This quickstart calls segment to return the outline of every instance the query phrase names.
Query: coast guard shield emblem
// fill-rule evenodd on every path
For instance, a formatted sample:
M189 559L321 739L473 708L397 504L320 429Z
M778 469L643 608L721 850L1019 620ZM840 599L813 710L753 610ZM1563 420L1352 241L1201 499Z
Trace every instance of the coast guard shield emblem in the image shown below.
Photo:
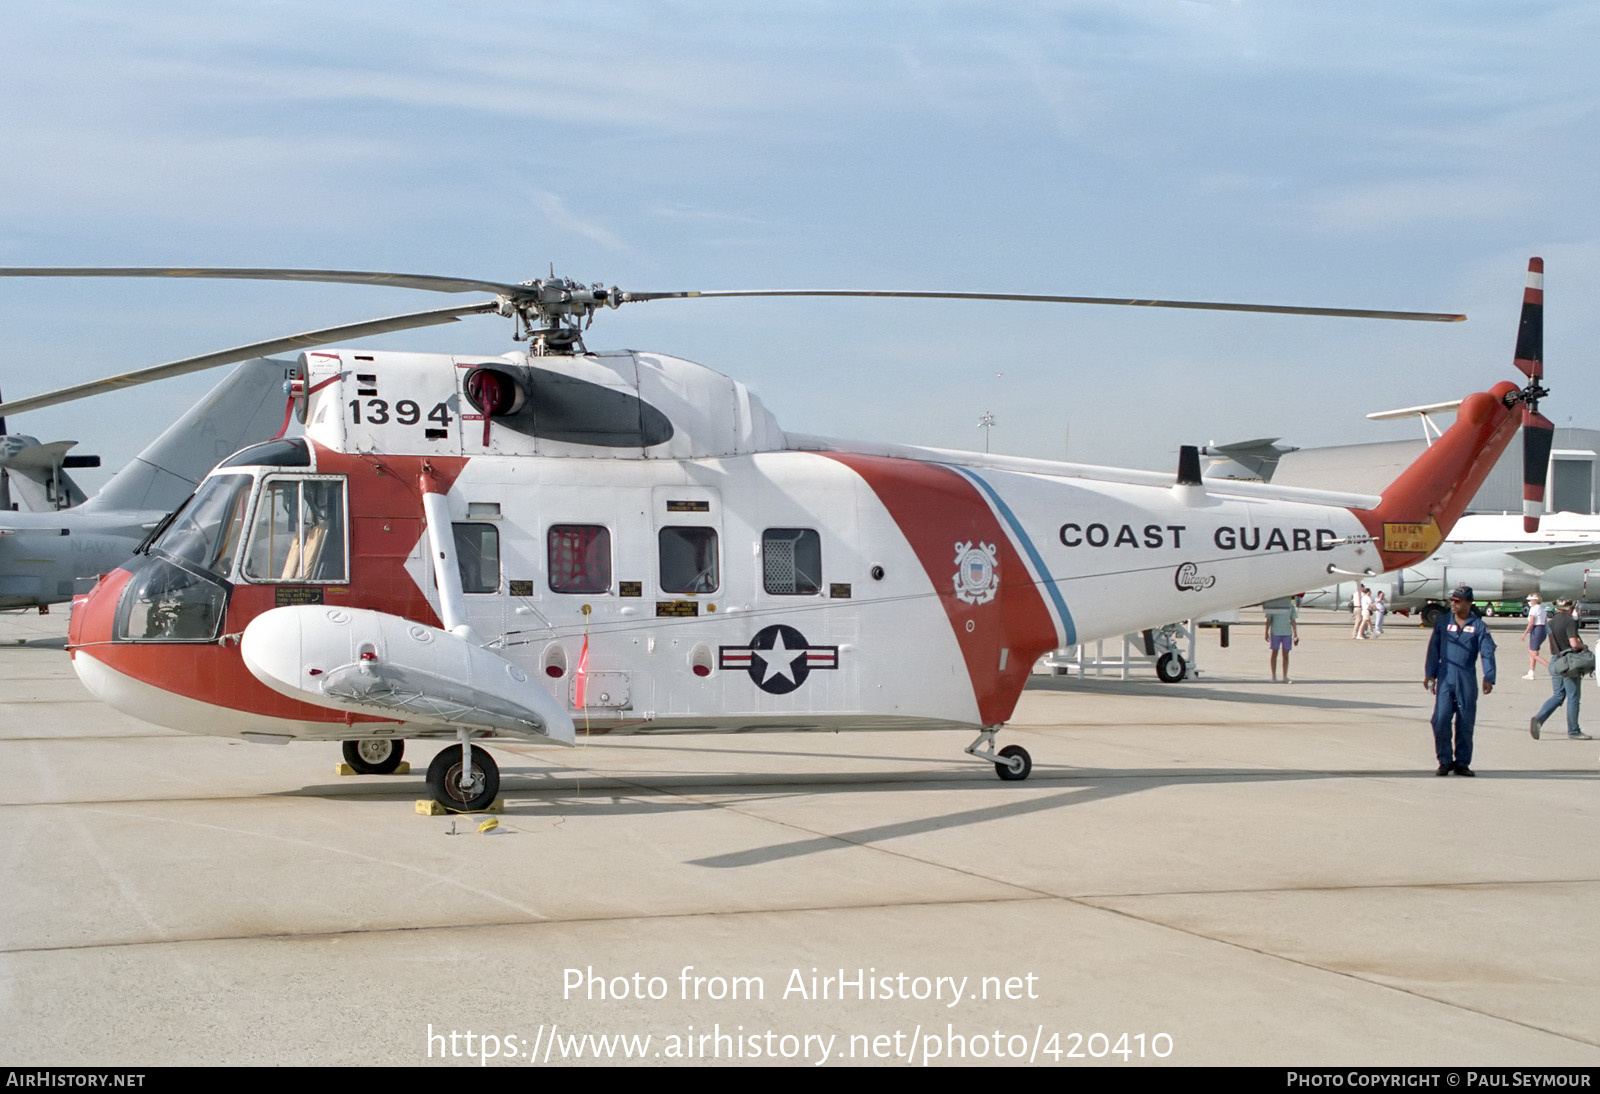
M957 571L954 576L954 589L956 597L965 603L977 605L989 602L996 594L999 582L998 571L997 546L967 541L955 543Z

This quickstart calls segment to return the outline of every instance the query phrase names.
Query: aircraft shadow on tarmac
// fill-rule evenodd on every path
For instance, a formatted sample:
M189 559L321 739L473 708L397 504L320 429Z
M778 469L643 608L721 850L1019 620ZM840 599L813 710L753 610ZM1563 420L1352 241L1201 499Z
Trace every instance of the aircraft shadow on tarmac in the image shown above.
M1303 685L1318 685L1320 681L1304 680L1271 692L1224 690L1219 686L1204 684L1185 685L1131 680L1079 679L1056 677L1033 679L1028 685L1029 691L1051 691L1103 695L1136 695L1142 697L1285 706L1304 708L1353 710L1410 709L1408 704L1385 703L1358 699L1338 699L1305 694ZM1394 684L1394 679L1357 680L1342 679L1326 682L1341 687L1367 684Z
M1140 791L1190 783L1304 781L1349 778L1434 778L1433 773L1412 770L1329 772L1250 770L1197 771L1159 775L1145 773L1097 775L1086 771L1065 776L1087 784L1067 792L958 812L802 839L693 860L689 864L717 868L740 868L857 846L868 846L884 841L1094 802ZM1506 772L1511 778L1594 778L1585 772ZM1035 766L1034 778L1041 773Z
M1016 788L991 781L985 773L962 769L894 773L686 774L578 777L540 767L503 767L506 819L546 817L558 812L563 818L603 817L708 811L786 797L924 791L975 793L992 800L975 808L815 836L691 860L688 864L718 869L741 868L1077 806L1140 792L1190 784L1228 784L1302 782L1351 779L1424 779L1431 783L1435 777L1431 769L1315 771L1253 768L1205 768L1178 770L1065 768L1053 770L1036 765L1028 789L1044 784L1054 791L1019 799ZM282 792L281 796L417 798L427 792L420 783L403 785L313 786ZM1588 770L1481 771L1489 779L1531 781L1595 779ZM701 794L717 794L717 800L695 800Z

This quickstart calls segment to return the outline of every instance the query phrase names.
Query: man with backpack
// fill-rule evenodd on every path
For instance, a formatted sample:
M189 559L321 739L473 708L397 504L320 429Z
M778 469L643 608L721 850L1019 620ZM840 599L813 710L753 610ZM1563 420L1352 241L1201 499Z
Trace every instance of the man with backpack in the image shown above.
M1593 740L1579 726L1581 676L1594 668L1594 656L1588 652L1578 632L1574 601L1565 599L1558 601L1557 612L1551 619L1549 626L1550 670L1554 692L1530 721L1530 735L1536 740L1540 739L1542 725L1559 707L1565 704L1569 740ZM1580 659L1579 655L1588 653L1586 657Z

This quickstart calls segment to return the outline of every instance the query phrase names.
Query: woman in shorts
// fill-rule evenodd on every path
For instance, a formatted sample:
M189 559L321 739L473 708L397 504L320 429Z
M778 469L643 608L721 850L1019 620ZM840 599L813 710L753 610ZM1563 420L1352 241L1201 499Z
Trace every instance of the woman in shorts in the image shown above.
M1529 598L1528 622L1523 633L1527 638L1529 646L1530 668L1523 678L1531 680L1536 678L1536 670L1539 664L1547 664L1546 659L1539 652L1549 632L1548 610L1542 603L1538 594L1532 594Z

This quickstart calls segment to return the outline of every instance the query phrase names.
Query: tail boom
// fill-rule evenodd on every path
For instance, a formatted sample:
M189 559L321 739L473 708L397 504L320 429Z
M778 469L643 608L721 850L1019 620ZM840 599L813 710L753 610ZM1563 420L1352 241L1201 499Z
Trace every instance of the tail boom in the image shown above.
M1517 385L1503 381L1487 392L1476 393L1463 400L1454 424L1383 492L1381 504L1373 511L1352 510L1377 546L1385 571L1417 563L1432 553L1455 524L1505 450L1520 425Z

